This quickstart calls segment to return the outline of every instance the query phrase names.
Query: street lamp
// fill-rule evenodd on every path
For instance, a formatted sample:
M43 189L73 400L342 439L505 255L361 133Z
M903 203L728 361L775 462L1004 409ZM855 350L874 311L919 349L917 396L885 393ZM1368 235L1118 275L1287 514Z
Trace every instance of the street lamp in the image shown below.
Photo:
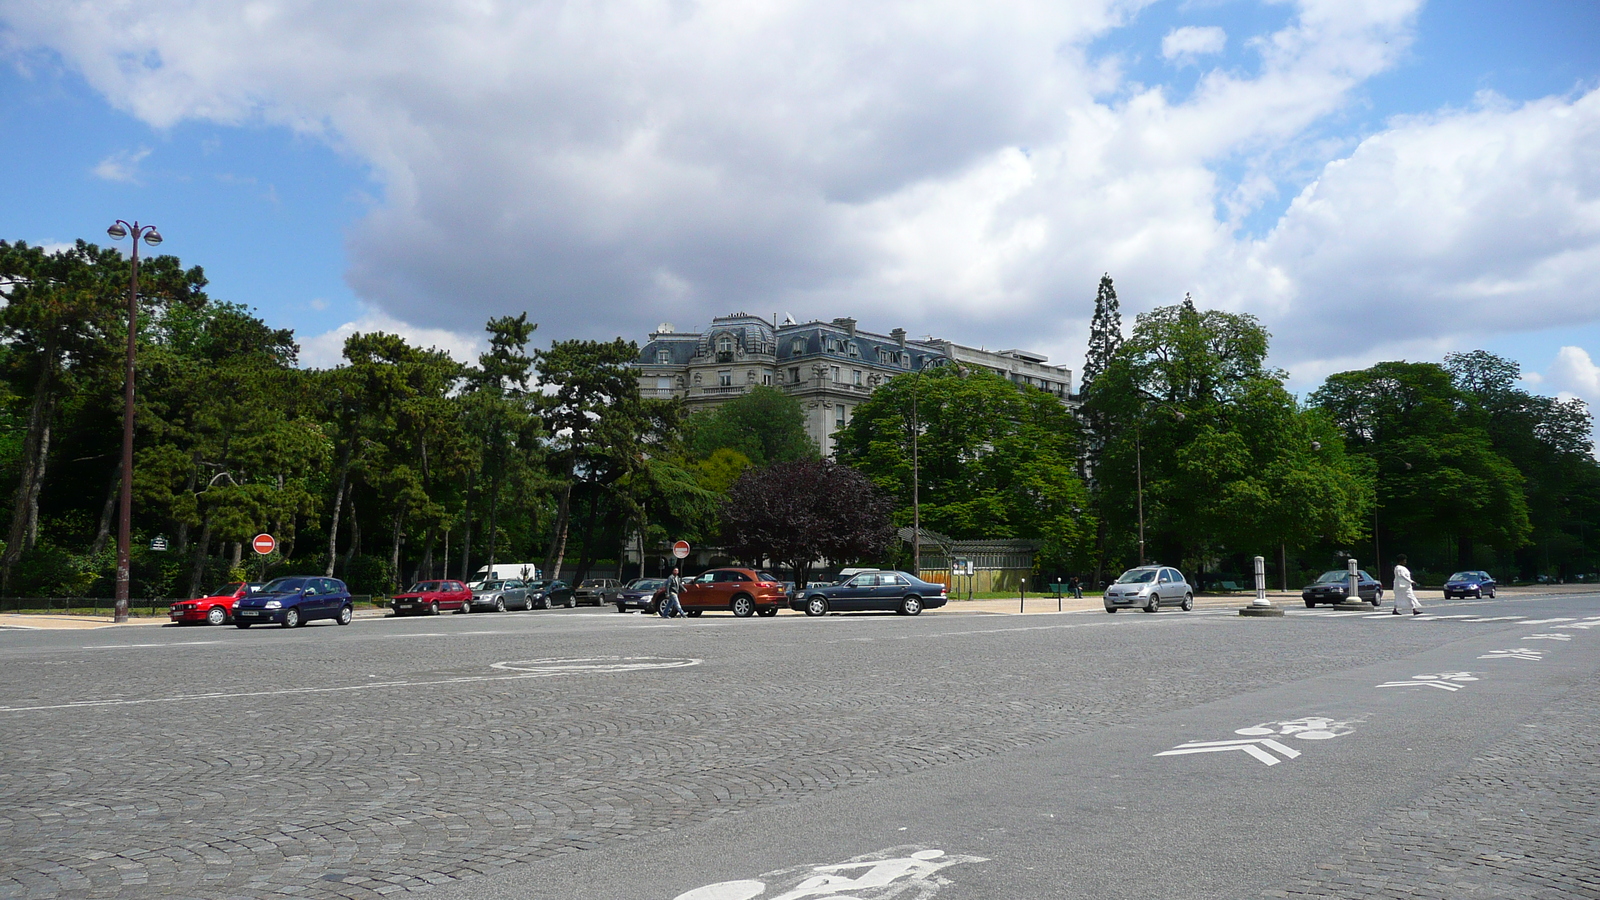
M125 378L125 399L119 503L119 525L114 614L114 623L125 623L129 617L131 515L131 485L133 470L133 449L135 405L135 355L136 347L139 243L141 239L149 246L160 245L162 238L154 226L128 222L118 219L106 231L114 241L132 236L132 243Z
M1135 429L1136 441L1136 473L1138 524L1139 562L1141 566L1146 564L1145 524L1142 497L1142 430L1144 417L1155 409L1164 409L1173 414L1176 421L1181 422L1186 418L1184 413L1164 404L1148 404L1141 412Z

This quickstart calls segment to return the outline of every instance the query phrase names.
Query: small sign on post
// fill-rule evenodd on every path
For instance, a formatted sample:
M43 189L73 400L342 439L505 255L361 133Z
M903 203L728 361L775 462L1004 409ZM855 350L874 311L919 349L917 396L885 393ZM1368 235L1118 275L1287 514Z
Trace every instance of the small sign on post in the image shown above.
M684 559L689 555L690 549L690 545L687 541L679 540L674 543L672 549L673 556L678 559Z
M252 541L252 547L256 553L263 556L271 554L276 549L276 539L270 534L262 533L254 537Z

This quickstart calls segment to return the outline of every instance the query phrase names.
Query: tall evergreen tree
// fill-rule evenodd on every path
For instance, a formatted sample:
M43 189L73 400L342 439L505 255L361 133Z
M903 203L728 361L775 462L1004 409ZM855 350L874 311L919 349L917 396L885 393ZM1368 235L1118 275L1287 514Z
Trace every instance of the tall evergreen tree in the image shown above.
M1112 279L1108 273L1103 275L1098 287L1087 352L1080 382L1080 393L1087 393L1096 379L1103 373L1122 344L1123 339L1119 303Z

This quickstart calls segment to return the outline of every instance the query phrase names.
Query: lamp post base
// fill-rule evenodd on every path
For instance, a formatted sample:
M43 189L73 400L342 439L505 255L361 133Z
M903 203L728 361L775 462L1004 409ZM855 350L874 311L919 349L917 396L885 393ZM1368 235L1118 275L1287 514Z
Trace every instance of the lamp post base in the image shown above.
M1264 606L1259 606L1251 605L1242 608L1238 611L1240 616L1252 617L1283 617L1284 613L1283 609L1279 607L1270 605Z

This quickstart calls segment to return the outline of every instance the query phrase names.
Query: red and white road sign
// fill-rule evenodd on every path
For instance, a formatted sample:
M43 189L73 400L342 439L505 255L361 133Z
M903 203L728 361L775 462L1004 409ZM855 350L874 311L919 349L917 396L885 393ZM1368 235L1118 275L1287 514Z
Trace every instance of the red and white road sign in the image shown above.
M674 543L672 551L674 556L679 559L683 559L688 556L691 548L687 541L680 540Z
M255 552L261 555L267 555L273 552L276 546L276 539L270 534L263 533L257 535L252 541L252 546Z

